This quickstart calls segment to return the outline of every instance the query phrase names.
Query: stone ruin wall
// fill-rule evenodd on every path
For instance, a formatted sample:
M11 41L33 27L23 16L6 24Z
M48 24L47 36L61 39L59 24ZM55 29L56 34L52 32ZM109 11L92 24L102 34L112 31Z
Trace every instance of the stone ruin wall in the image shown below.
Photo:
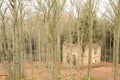
M78 48L77 44L73 44L72 47L70 47L67 45L63 45L63 63L68 63L68 58L70 51L72 54L72 56L74 56L76 60L76 64L77 63L78 53ZM94 44L92 47L92 63L99 63L101 60L101 46L99 45ZM83 64L88 64L89 48L90 47L86 46L85 49L84 53L82 52L80 52L80 54L83 53L84 55L83 56ZM81 63L81 57L80 55L80 59L79 63ZM70 50L70 48L71 48L71 49Z

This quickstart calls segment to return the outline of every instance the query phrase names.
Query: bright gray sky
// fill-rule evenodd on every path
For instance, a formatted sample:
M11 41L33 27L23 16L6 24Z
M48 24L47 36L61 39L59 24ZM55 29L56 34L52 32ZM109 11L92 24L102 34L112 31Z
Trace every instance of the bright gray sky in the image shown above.
M109 0L98 0L100 1L99 4L99 10L97 14L100 18L102 16L102 12L103 14L106 10L107 7L108 9ZM70 9L71 4L70 6L70 0L67 0L67 4L66 2L67 7L66 10L69 11Z
M101 13L104 13L105 12L107 7L108 7L108 2L109 4L108 0L100 0L99 7L100 12L99 10L97 14L100 18L101 17ZM67 0L66 6L66 10L69 11L71 10L70 7L71 9L70 0ZM35 4L38 4L34 1L36 0L33 0ZM6 0L6 1L7 1L8 0ZM30 6L29 5L29 7L30 7ZM33 10L34 12L34 9Z

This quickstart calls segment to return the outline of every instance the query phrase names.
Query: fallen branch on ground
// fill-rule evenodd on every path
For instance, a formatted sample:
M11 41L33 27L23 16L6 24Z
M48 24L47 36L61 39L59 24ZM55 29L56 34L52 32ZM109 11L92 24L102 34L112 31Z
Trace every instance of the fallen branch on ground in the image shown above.
M6 76L8 75L0 75L0 77Z

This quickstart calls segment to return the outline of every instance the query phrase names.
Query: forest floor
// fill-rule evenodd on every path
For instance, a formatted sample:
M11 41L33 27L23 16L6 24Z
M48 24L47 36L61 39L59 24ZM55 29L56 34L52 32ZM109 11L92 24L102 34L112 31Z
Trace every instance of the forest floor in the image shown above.
M113 63L102 62L101 63L97 63L92 65L92 67L91 76L96 78L100 78L102 80L113 80L112 64ZM63 64L61 66L61 79L59 80L70 80L68 79L73 78L73 80L83 80L82 78L86 76L87 76L87 66L82 67L82 69L77 69L77 68L75 65L72 70L67 66L69 65ZM41 69L41 73L39 73L38 67L35 62L33 65L34 68L32 70L31 67L33 67L28 64L26 64L26 69L25 73L26 71L25 76L27 77L23 77L26 79L24 80L48 80L49 71L45 65L43 65L43 67ZM1 63L0 65L0 80L5 80L5 76L6 74L4 68L3 70ZM120 80L120 64L119 66L119 80Z

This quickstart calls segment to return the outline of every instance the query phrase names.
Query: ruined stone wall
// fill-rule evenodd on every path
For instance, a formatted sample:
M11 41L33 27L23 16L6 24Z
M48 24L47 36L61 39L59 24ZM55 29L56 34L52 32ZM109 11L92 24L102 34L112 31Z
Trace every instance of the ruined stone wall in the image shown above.
M67 57L70 57L69 54L72 53L72 56L75 57L77 63L78 55L78 45L77 44L73 44L71 47L68 45L63 45L63 63L68 63L68 59L70 59ZM92 63L97 63L101 61L101 46L97 44L94 44L92 47ZM88 59L89 51L89 47L87 46L86 45L84 53L82 50L80 53L81 57L80 55L80 59L79 63L81 63L83 59L83 64L88 64ZM85 54L83 56L83 58L81 54ZM81 59L82 59L82 60L81 61Z

